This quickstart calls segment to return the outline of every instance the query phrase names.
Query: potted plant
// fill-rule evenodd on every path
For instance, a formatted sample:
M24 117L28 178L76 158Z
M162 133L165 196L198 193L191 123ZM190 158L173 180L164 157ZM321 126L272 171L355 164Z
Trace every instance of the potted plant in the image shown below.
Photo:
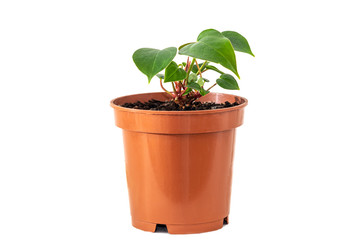
M220 32L213 29L208 29L201 32L196 41L185 44L178 48L178 54L187 56L187 61L180 63L173 61L177 53L177 48L171 47L162 50L147 48L138 49L133 55L133 60L139 70L147 76L149 83L156 75L163 92L131 95L117 98L111 101L111 105L114 109L116 125L123 129L127 180L133 226L142 230L154 232L157 227L166 225L168 233L197 233L220 229L227 220L229 214L235 129L243 123L244 108L248 103L245 98L234 95L209 92L216 85L226 89L239 90L237 79L239 75L237 69L235 51L243 52L254 56L246 39L238 33L231 31ZM204 76L206 71L215 71L220 75L215 83L207 87L209 81ZM233 74L225 73L213 64L219 64ZM169 84L171 91L164 87L165 83Z

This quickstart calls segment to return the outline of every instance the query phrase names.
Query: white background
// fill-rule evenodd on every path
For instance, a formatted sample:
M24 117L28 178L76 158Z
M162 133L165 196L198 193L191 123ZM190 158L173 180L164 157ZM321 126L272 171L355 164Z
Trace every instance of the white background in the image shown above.
M360 60L359 8L356 1L306 1L225 1L78 1L30 1L2 0L0 7L0 239L171 239L348 239L360 239L360 133L359 122ZM256 57L238 53L238 64L241 90L236 93L249 99L244 125L238 129L236 147L230 224L219 231L195 235L177 236L149 233L134 229L130 221L121 130L115 127L109 101L118 96L160 90L157 80L148 85L146 77L137 70L131 58L133 52L140 47L164 48L194 41L199 33L206 28L238 31L247 38ZM213 91L227 92L217 87Z

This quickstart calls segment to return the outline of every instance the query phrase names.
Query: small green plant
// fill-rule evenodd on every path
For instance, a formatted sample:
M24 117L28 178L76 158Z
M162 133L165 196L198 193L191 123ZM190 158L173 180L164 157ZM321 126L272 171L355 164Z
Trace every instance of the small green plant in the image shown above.
M160 80L161 88L172 97L175 102L181 105L188 104L205 95L216 85L225 89L240 90L236 79L232 74L224 73L211 63L219 64L233 73L236 77L240 79L237 69L235 51L247 53L254 56L246 39L238 33L233 31L228 31L220 32L214 29L208 29L201 32L198 37L196 42L186 43L178 48L180 55L188 56L187 61L180 64L173 61L177 53L177 48L171 47L161 50L149 48L142 48L135 51L133 55L133 60L139 70L147 76L149 84L155 74ZM216 82L209 87L205 89L205 83L210 82L202 75L208 70L218 72L220 75ZM163 85L163 83L171 83L172 87L172 91L168 91ZM198 62L198 58L205 62ZM164 73L159 73L165 69Z

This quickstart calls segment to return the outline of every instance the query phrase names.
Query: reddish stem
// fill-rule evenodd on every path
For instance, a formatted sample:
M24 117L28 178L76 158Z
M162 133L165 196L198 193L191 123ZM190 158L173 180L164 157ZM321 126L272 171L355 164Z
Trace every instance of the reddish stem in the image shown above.
M172 96L174 95L172 94L164 88L164 87L162 83L162 79L160 79L160 83L161 87L164 91Z
M190 61L188 56L186 67L185 65L185 71L187 71L190 66L191 62L190 64Z
M181 96L186 92L187 88L186 86L184 89L185 90L182 90L180 94Z
M199 71L200 78L201 76L202 78L202 73L201 73L199 65L197 61L195 59L195 62Z

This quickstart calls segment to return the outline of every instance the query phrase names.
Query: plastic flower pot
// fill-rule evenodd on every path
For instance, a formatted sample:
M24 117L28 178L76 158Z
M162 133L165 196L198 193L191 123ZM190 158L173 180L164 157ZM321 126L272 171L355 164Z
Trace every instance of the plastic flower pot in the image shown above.
M218 93L210 93L199 99L203 102L212 101L219 103L236 101L242 104L234 107L211 110L187 111L158 111L131 109L118 106L127 102L146 101L152 99L165 100L170 97L165 93L149 93L120 97L111 101L111 105L114 109L116 125L123 129L123 134L127 181L132 219L132 225L139 229L154 232L159 224L166 225L168 232L173 234L196 233L205 232L220 229L228 219L230 203L235 134L235 129L243 124L244 108L247 104L247 99L238 96Z

